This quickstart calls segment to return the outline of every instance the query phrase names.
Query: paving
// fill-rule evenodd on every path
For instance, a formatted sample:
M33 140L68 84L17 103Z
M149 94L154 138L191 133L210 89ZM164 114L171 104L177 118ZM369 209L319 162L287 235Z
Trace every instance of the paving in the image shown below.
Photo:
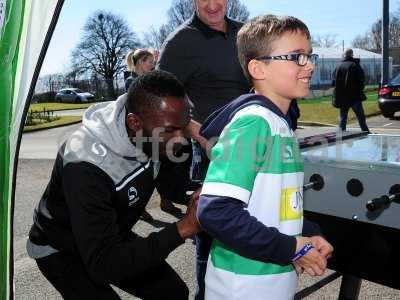
M27 257L25 248L26 238L32 219L32 213L35 206L46 186L51 170L57 147L67 132L74 128L59 128L48 132L35 133L36 136L24 135L22 156L19 162L17 177L14 227L15 299L62 299L56 290L46 281L37 268L35 262ZM194 248L193 241L189 240L169 255L167 260L187 284L190 291L190 299L193 299L195 289ZM154 194L147 208L156 221L151 224L141 221L136 224L133 230L142 236L146 236L152 232L157 231L168 223L175 222L177 218L160 210L158 194ZM363 280L359 299L377 300L384 299L400 299L400 291L396 290ZM340 285L340 278L304 299L337 299ZM298 131L299 137L333 131L337 129L330 127L301 127ZM300 278L299 290L316 282L317 280L303 274ZM47 141L49 133L54 141L51 146L41 146L41 141ZM122 299L138 299L134 297L116 289ZM380 132L387 132L383 129L375 129ZM184 206L178 206L184 211ZM393 130L392 133L400 133ZM327 274L333 272L328 270Z
M36 160L21 159L19 164L16 195L14 240L15 244L15 299L24 299L28 300L37 299L62 299L56 290L46 281L37 268L34 261L27 257L25 246L26 238L32 218L32 212L36 203L44 189L51 171L53 161L44 159ZM191 240L187 240L186 243L170 254L167 260L187 284L190 290L190 299L193 299L195 289L194 246ZM142 236L146 236L152 232L157 231L167 223L171 223L177 220L174 216L161 211L159 207L159 195L154 194L148 206L148 210L156 221L152 224L140 221L136 224L133 230ZM400 291L372 283L367 281L363 281L359 299L379 300L384 299L400 299ZM341 279L337 279L317 292L304 299L337 299ZM299 290L316 282L316 280L303 274L300 278ZM117 289L122 299L137 299ZM183 212L185 207L179 206Z

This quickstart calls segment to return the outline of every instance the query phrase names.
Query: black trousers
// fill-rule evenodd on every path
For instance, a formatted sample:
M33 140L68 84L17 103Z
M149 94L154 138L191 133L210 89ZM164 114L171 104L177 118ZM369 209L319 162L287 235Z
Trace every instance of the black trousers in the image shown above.
M116 292L112 289L110 285L99 285L93 282L88 275L79 257L67 255L60 253L56 253L49 256L35 260L41 272L65 299L81 300L82 299L109 300L120 299ZM189 293L187 286L173 269L165 262L162 262L159 266L149 269L134 277L113 284L124 291L142 299L172 299L177 300L188 299Z

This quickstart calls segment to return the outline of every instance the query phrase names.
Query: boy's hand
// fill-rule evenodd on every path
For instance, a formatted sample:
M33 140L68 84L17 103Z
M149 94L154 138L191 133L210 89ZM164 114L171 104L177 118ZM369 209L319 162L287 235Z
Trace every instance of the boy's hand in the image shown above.
M311 240L311 242L314 248L318 250L319 253L327 259L331 257L334 249L332 245L322 237L320 236L314 236L310 238Z
M303 270L312 276L318 276L323 275L326 269L327 262L325 257L319 253L319 252L316 248L312 248L303 256L294 263L295 268L298 273ZM312 244L311 238L301 237L296 237L297 242L296 247L296 253L302 249L305 244L310 243Z
M297 262L293 262L293 267L294 265L297 275L298 275L302 274L304 271L302 267L301 268Z

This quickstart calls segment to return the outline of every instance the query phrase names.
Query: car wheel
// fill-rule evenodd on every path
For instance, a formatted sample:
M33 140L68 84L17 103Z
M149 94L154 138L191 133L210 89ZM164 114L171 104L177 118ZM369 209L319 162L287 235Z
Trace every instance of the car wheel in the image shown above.
M386 118L393 118L394 114L394 112L382 112L382 115Z
M81 98L80 97L76 97L75 99L75 103L81 103Z

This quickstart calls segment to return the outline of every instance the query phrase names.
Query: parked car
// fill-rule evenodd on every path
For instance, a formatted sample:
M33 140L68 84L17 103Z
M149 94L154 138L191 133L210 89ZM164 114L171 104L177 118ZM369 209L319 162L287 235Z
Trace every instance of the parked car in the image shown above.
M89 102L94 100L94 95L88 92L84 92L81 90L77 88L64 88L66 89L62 89L55 95L55 99L56 101L65 102L72 102L76 103L85 102Z
M397 111L400 111L400 74L399 74L389 81L389 83L380 87L378 93L378 104L383 116L388 118L392 118Z

